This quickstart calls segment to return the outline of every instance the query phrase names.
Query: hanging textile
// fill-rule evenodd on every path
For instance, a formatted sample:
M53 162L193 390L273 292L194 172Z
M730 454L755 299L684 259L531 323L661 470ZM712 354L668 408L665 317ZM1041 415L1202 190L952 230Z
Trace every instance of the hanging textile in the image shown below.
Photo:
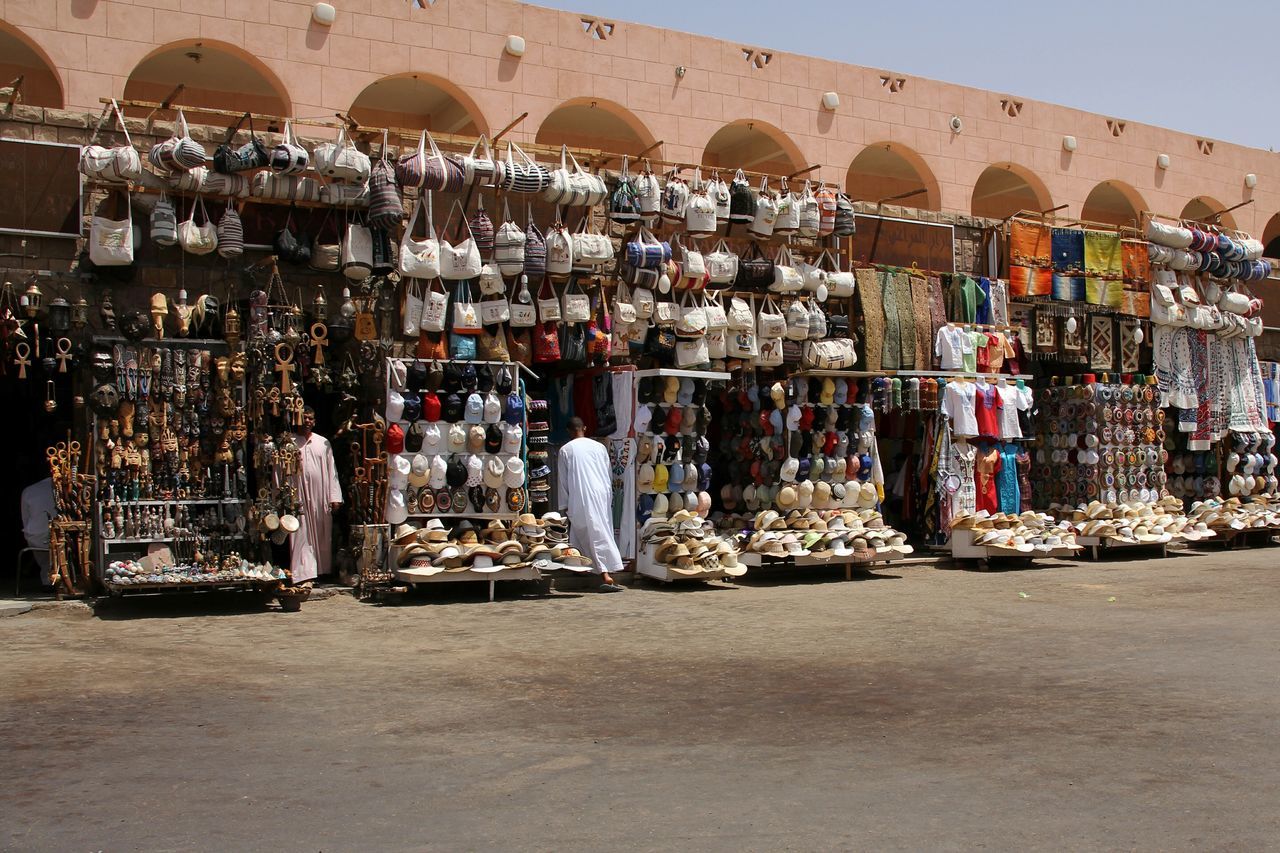
M990 324L998 326L1004 326L1009 324L1008 304L1008 287L1005 281L993 278L990 282L990 292L989 296L990 306Z
M885 318L879 272L872 268L860 268L855 271L855 276L864 325L864 361L866 371L877 372L882 369L881 361L885 330Z
M1091 369L1101 371L1109 371L1113 369L1115 361L1114 334L1114 327L1113 318L1109 315L1091 314L1088 319L1089 333L1089 362Z
M897 314L898 340L898 364L900 369L915 369L917 345L915 327L915 319L910 282L910 276L904 273L890 273L885 293L892 295L892 305ZM890 299L886 295L886 318L890 308Z
M910 276L909 285L911 301L912 318L915 334L915 350L914 367L918 370L927 370L931 367L932 333L928 281L921 276Z
M1085 300L1091 303L1119 309L1123 303L1123 268L1119 235L1113 232L1095 231L1084 231L1085 265L1087 276L1085 283Z
M999 445L1000 464L997 475L998 512L1017 514L1022 512L1022 501L1019 482L1017 458L1019 452L1017 444L1006 442Z
M1011 296L1017 297L1050 295L1052 289L1053 269L1051 229L1042 223L1014 219L1010 225L1010 271L1009 290Z
M1122 239L1121 244L1121 250L1123 277L1125 284L1131 289L1145 291L1151 279L1151 271L1149 245L1146 240Z
M1085 296L1085 252L1084 231L1073 228L1053 228L1051 240L1054 269L1052 284L1052 298L1064 301L1083 301Z
M947 325L946 307L941 278L937 276L930 276L927 281L930 323L930 340L936 340L939 329Z

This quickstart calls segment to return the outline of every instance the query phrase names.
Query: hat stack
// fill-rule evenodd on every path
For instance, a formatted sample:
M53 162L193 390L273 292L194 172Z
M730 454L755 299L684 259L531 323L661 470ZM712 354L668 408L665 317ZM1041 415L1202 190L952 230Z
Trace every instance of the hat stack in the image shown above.
M637 389L638 409L634 424L637 436L636 481L638 495L637 520L642 524L651 518L663 519L683 510L705 519L710 514L713 470L711 463L711 443L705 435L710 416L705 405L708 382L702 379L650 376L642 378Z
M528 421L527 426L529 453L528 487L529 495L529 511L537 515L545 513L549 507L551 499L549 452L549 434L550 430L547 401L530 399L526 401Z
M567 544L567 525L561 520L547 525L534 516L525 514L512 524L495 519L479 526L467 520L460 521L449 530L439 518L430 519L421 529L403 523L395 529L393 539L393 560L404 576L426 578L443 573L460 573L469 571L486 574L508 569L531 567L541 570L589 571L590 561Z
M672 513L669 518L651 518L642 525L640 534L643 551L653 563L663 565L673 574L691 578L721 574L738 578L747 572L738 560L738 550L728 538L717 535L709 522L695 512L683 508Z
M951 530L973 530L973 545L985 546L997 554L1003 553L1008 556L1047 554L1060 549L1077 550L1082 547L1075 542L1075 529L1069 521L1057 521L1047 513L1026 511L1019 514L1007 513L993 513L983 510L976 513L960 512L951 521Z
M907 543L905 535L887 525L879 511L873 508L849 509L822 511L793 509L783 512L771 509L758 513L752 521L750 528L739 535L739 545L742 550L778 558L812 556L827 558L891 559L913 553L914 548Z
M1168 495L1151 504L1132 502L1124 504L1107 504L1096 500L1073 508L1051 507L1060 517L1068 517L1075 530L1082 536L1093 536L1127 544L1161 544L1178 539L1196 541L1212 534L1195 526L1184 512L1181 499Z
M1201 538L1206 538L1210 535L1226 536L1248 530L1261 530L1280 528L1280 496L1269 494L1260 494L1245 500L1235 497L1223 499L1218 498L1194 502L1188 514L1188 520L1193 528L1201 533Z

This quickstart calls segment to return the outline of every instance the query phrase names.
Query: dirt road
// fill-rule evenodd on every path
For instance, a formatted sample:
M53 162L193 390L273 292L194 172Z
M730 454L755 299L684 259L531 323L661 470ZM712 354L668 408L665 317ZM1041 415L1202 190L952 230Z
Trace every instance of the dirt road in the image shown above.
M398 606L371 606L341 595L288 615L232 600L148 601L89 614L50 610L0 620L2 846L17 850L660 850L1263 848L1280 844L1280 678L1280 550L979 573L915 568L881 571L860 580L628 591L620 595L570 594L483 602L478 588Z

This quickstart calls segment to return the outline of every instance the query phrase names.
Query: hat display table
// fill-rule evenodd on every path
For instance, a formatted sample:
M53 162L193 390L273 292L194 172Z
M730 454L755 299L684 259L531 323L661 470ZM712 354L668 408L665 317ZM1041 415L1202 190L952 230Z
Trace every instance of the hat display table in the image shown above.
M883 564L889 564L904 557L899 552L886 549L876 549L847 556L811 554L802 556L774 556L756 553L745 553L738 558L742 564L758 570L789 570L799 568L826 567L843 567L846 582L853 580L853 568Z
M979 568L985 570L988 566L989 561L997 559L1017 559L1025 561L1048 558L1070 558L1075 556L1080 549L1066 546L1043 548L1029 547L1015 548L986 544L977 544L978 532L972 529L956 529L952 531L950 545L953 560L976 560Z
M495 586L497 582L518 580L529 581L542 580L543 574L533 567L521 567L519 568L509 568L492 573L469 570L463 572L428 574L418 569L397 569L395 575L399 581L412 585L428 583L457 582L488 582L488 599L491 603L495 598Z
M698 570L691 575L656 559L653 545L649 544L642 548L636 563L636 574L666 583L677 582L723 580L729 576L723 569L717 570ZM739 561L746 565L740 556Z
M1160 558L1168 555L1167 545L1172 539L1156 542L1129 540L1117 537L1110 537L1077 535L1076 542L1090 551L1090 555L1094 561L1100 560L1104 552L1119 549L1143 548L1158 549Z

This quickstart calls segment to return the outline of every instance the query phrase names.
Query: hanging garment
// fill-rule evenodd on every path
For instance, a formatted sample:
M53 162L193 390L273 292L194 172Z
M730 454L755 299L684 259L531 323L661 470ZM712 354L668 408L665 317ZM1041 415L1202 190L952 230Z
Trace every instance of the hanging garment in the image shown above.
M899 368L904 369L915 369L917 347L915 325L915 316L909 275L901 273L894 273L889 276L889 288L897 314L899 334ZM889 302L886 298L886 315L888 312Z
M993 440L998 438L1001 430L1001 419L1003 402L996 386L979 381L975 385L975 411L978 430L977 434L982 437Z
M1123 304L1123 268L1119 235L1114 232L1086 231L1084 236L1086 277L1085 284L1085 298L1089 303L1118 308Z
M864 327L864 354L865 370L878 373L882 368L881 358L885 331L885 319L880 278L876 270L871 268L860 268L855 271L856 290L860 300Z
M984 325L991 324L990 313L990 295L991 287L990 280L985 277L980 277L977 282L978 293L976 298L975 315L975 322Z
M881 291L884 316L884 333L881 360L881 367L886 370L895 370L902 367L901 361L903 333L895 283L896 276L887 272L879 272L877 278L877 283Z
M341 503L343 499L330 442L322 436L312 433L308 436L295 434L292 438L299 452L298 471L288 478L301 505L298 530L290 535L290 571L295 585L330 572L332 552L332 504Z
M990 372L990 366L988 348L988 340L985 332L974 331L968 333L970 340L970 348L964 353L964 369L970 372Z
M571 440L559 450L557 467L558 505L570 521L570 544L592 559L593 571L613 573L622 570L622 560L614 537L613 512L612 466L608 452L601 443L585 437Z
M937 333L934 353L938 356L942 370L965 370L966 356L970 356L969 361L974 364L972 339L969 334L959 327L945 324Z
M1000 398L1001 403L999 423L999 438L1005 441L1024 437L1020 424L1019 412L1022 396L1019 389L1015 386L1010 384L997 384L996 388Z
M976 416L975 403L976 386L972 383L956 381L946 383L943 395L940 411L950 418L953 432L957 436L975 436L980 433Z
M957 489L951 496L951 518L962 512L974 513L978 510L975 477L975 462L977 455L977 448L965 442L954 442L951 447L950 472L957 475L959 484Z
M933 332L930 320L930 309L928 283L923 277L911 276L908 280L911 300L912 322L915 332L914 368L918 370L929 370L933 361L930 357L933 339Z
M993 278L990 282L990 324L998 326L1004 326L1009 324L1008 305L1008 287L1007 282Z
M953 275L948 290L948 317L952 322L969 324L977 322L977 309L980 299L985 300L985 296L975 280L965 275Z
M931 340L936 340L940 330L947 325L947 320L945 300L941 279L936 276L930 276L927 281L931 335Z
M988 448L977 450L975 457L975 504L977 511L985 510L993 514L1000 511L996 477L1002 468L1001 454L997 446L993 445Z
M1025 448L1019 447L1015 457L1019 487L1020 511L1024 512L1032 510L1032 487L1030 478L1031 470L1031 457Z
M999 446L1000 463L996 479L996 484L998 496L998 508L1000 512L1016 514L1021 513L1021 500L1017 461L1018 451L1017 446L1011 443L1005 443Z

